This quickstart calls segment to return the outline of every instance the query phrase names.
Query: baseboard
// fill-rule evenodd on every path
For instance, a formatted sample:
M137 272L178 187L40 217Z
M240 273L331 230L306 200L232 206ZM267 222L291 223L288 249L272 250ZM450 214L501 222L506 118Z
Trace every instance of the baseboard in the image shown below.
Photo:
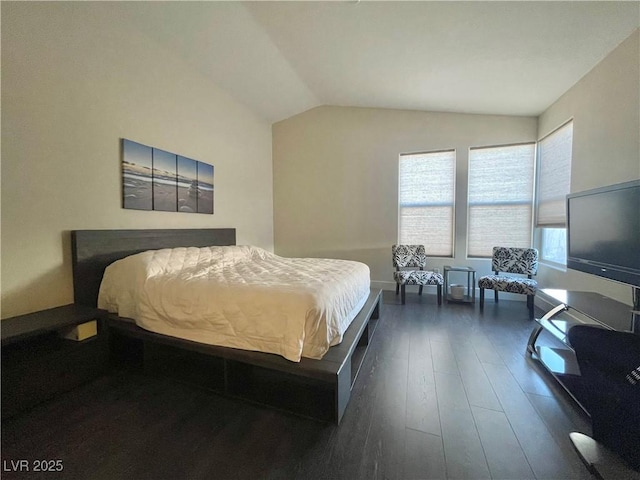
M382 281L371 281L371 288L378 288L383 290L395 292L396 286L396 282ZM503 292L499 292L499 299L526 302L527 297L523 295L509 293ZM436 286L429 285L424 287L423 293L437 295L437 290ZM485 290L485 300L488 302L493 302L493 290ZM406 286L406 292L418 292L418 286ZM541 306L537 304L538 300L536 295L536 305L546 311L554 307L549 305ZM479 301L479 289L475 287L476 301Z
M385 281L380 281L372 280L371 283L371 288L373 288L391 291L395 291L396 284L395 282Z
M371 288L378 288L383 290L395 292L396 288L396 283L387 281L371 281ZM423 293L437 295L437 287L434 285L426 285L423 289ZM414 285L406 285L406 292L412 293L413 292L417 293L419 287Z
M378 288L387 291L391 291L395 292L396 286L396 282L373 280L371 283L371 288ZM500 299L526 302L526 296L522 295L500 292ZM424 286L423 293L437 295L437 287L432 285ZM485 299L489 302L493 302L493 291L485 290ZM418 286L411 285L406 287L406 291L410 293L418 292ZM475 287L476 301L479 301L479 289Z

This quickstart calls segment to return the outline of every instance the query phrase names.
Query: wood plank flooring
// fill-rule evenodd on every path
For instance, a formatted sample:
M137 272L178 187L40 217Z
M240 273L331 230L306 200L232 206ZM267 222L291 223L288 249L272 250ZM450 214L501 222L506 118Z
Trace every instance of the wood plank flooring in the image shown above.
M3 423L2 442L3 478L122 479L486 479L593 479L576 454L568 438L571 431L590 433L589 420L542 368L525 355L526 342L533 327L523 302L487 300L482 316L477 306L448 304L437 307L435 296L408 294L404 307L392 292L385 292L380 322L340 427L233 400L180 383L119 370ZM62 460L65 470L60 474L13 471L10 461Z

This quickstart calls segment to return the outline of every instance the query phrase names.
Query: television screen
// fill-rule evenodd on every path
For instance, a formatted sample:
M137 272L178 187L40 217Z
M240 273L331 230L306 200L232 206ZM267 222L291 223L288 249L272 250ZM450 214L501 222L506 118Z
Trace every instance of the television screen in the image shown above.
M640 287L640 181L634 181L573 194L567 197L568 244L567 267L596 275Z

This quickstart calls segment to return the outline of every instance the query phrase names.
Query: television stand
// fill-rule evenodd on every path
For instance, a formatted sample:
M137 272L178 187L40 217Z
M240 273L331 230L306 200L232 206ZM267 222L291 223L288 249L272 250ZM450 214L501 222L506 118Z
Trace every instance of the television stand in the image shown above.
M589 324L606 328L613 330L634 332L634 313L631 306L622 303L594 292L572 291L549 289L542 289L539 293L555 306L542 317L535 319L536 324L529 338L527 349L528 353L542 364L587 413L580 400L580 372L575 355L568 342L567 336L570 328L578 324ZM555 347L543 345L536 345L539 336L544 330L560 341L562 347ZM565 311L572 315L563 314Z
M593 325L613 330L640 333L638 329L638 312L632 307L594 292L588 292L545 289L538 292L555 306L541 318L536 318L536 324L530 336L527 346L527 352L544 366L585 412L589 414L581 399L585 388L581 380L578 362L567 338L570 327L580 324ZM588 436L575 432L570 437L578 453L589 469L605 480L619 478L640 479L640 473L631 470L622 459ZM535 344L543 331L549 333L560 342L560 347Z

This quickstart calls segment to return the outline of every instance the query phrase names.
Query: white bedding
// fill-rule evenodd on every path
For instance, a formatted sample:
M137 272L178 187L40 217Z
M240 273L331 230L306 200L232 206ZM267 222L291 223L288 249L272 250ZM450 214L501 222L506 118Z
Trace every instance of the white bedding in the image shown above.
M343 334L369 296L370 274L367 264L347 260L281 257L257 247L247 246L197 248L191 247L148 251L119 260L106 268L100 289L98 307L135 320L136 324L149 331L208 344L279 354L292 361L300 361L301 356L320 359L330 347L341 342Z

